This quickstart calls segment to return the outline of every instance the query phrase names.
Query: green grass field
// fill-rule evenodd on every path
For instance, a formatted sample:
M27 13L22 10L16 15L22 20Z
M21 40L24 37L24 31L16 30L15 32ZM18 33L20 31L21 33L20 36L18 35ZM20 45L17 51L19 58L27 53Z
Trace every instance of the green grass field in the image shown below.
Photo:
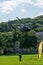
M22 55L22 61L20 63L19 58L18 56L0 56L0 65L43 65L43 55L42 53L42 57L39 61L38 56L39 55L33 54L35 55Z

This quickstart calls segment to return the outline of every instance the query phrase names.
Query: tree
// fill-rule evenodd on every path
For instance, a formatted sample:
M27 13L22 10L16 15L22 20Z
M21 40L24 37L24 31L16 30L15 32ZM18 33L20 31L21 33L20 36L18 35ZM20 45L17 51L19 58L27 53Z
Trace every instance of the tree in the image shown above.
M7 39L6 46L8 48L12 48L13 46L13 35L11 31L11 33L9 32L6 38Z
M0 33L0 46L2 49L2 41L3 37L1 31Z
M29 45L28 45L31 49L31 47L36 48L37 46L37 39L38 39L34 30L30 30L32 31L28 32L28 38L29 36L28 41Z
M12 38L13 40L13 34L11 32L7 33L5 32L1 33L0 31L0 47L4 49L5 48L12 48L13 44Z
M27 32L21 32L21 34L19 35L20 47L21 48L32 48L30 47L36 48L37 44L37 37L35 33L35 31L31 30L33 31Z

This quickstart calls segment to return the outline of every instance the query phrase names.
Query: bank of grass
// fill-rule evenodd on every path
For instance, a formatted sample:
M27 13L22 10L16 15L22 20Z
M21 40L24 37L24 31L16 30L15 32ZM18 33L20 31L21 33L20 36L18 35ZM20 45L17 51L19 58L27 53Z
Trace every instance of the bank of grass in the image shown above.
M43 65L43 55L42 53L42 57L39 61L38 56L37 54L33 54L31 55L22 55L22 61L20 63L19 58L18 54L17 56L0 56L0 65Z

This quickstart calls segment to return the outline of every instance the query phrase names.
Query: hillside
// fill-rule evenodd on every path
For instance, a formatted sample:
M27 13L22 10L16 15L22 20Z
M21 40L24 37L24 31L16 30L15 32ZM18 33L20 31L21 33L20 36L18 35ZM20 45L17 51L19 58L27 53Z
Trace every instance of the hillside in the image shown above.
M19 29L22 25L23 28L23 25L27 26L31 28L34 26L37 26L37 28L34 28L34 30L40 32L38 31L43 31L43 15L39 16L38 16L32 19L33 18L23 18L21 19L17 18L17 20L13 20L6 22L1 22L0 25L0 32L8 32L13 30L14 29L19 27Z

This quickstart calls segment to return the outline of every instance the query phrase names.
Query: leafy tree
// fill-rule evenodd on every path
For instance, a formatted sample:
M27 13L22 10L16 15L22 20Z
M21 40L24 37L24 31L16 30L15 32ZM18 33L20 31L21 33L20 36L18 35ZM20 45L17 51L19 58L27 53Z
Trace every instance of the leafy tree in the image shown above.
M20 47L21 48L32 48L30 47L36 48L37 44L37 38L35 32L36 31L31 30L33 31L27 32L23 32L19 35Z
M37 46L37 39L38 39L34 30L30 30L32 31L28 32L28 38L29 36L28 41L29 45L28 45L31 49L31 47L36 48Z
M5 48L9 48L13 46L13 40L12 42L13 36L13 34L9 32L10 33L3 32L5 33L0 33L0 47L4 49Z
M0 31L0 47L2 47L2 41L3 37Z

